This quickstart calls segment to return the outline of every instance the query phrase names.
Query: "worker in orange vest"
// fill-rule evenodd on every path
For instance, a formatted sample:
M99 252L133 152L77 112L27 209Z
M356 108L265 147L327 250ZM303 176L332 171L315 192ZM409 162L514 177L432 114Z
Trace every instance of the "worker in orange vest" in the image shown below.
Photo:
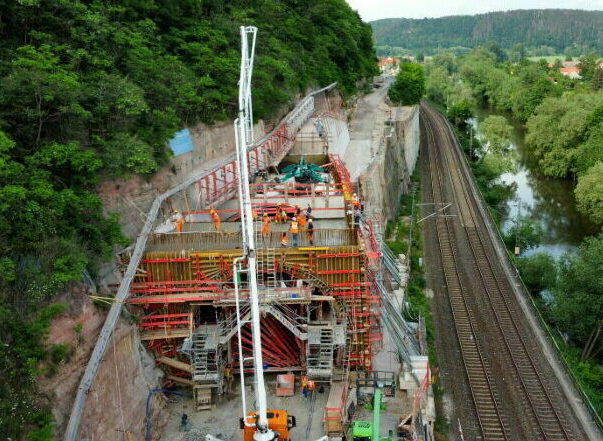
M276 223L280 223L282 221L281 216L281 204L277 204L276 209L275 217L275 221Z
M216 231L220 231L221 229L221 220L218 214L215 209L212 208L210 211L211 216L214 224L214 228Z
M288 237L287 232L282 232L280 239L281 245L281 247L287 247L288 245L289 240Z
M183 215L177 210L175 210L172 218L172 222L175 224L175 228L178 233L182 232L184 227L185 221L185 219Z
M355 207L359 207L360 205L358 197L359 196L355 193L353 193L351 200L352 205Z
M262 226L261 233L264 238L265 238L269 237L270 233L270 217L269 217L267 212L263 213Z
M306 216L303 214L301 214L297 217L300 230L302 230L305 228L306 224Z
M299 225L296 217L293 217L290 224L289 231L292 235L292 243L295 248L299 245Z

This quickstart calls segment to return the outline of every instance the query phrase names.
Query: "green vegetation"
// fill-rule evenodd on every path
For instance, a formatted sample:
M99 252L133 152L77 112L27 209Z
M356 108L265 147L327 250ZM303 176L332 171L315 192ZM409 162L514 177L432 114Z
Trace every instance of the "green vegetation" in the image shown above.
M344 94L352 94L360 80L377 72L371 30L343 0L306 0L294 2L279 0L188 1L176 2L161 0L112 2L105 0L11 0L3 3L0 48L0 333L2 384L0 388L0 439L52 440L52 419L35 393L35 375L48 373L70 356L72 348L58 345L46 347L43 342L49 318L44 309L59 291L80 280L85 269L94 276L99 264L110 257L116 244L125 244L116 218L103 212L102 202L94 192L101 179L138 174L149 177L170 157L165 144L181 126L227 119L236 114L239 71L239 25L255 25L259 28L254 77L254 110L257 118L271 118L288 106L293 97L337 80Z
M458 127L460 139L466 130L465 122L471 115L477 103L486 103L501 110L510 112L527 126L526 145L538 162L544 175L565 178L578 177L578 183L584 179L585 183L576 187L576 196L579 202L579 208L595 222L603 223L603 201L598 190L602 171L594 166L603 160L603 94L598 89L603 83L597 80L603 74L603 70L595 66L596 56L588 55L581 58L583 79L575 80L562 76L558 70L558 66L549 66L544 62L530 62L526 58L517 63L496 61L501 57L486 48L478 48L465 56L457 58L451 54L438 54L426 66L426 87L427 97L435 102L446 106L448 118ZM479 183L481 175L489 175L497 168L485 162L490 161L504 168L505 159L508 155L504 144L508 139L510 127L503 117L491 116L482 123L484 135L490 146L489 154L470 149L484 164L475 163L475 169ZM489 191L483 186L487 200ZM492 153L499 154L495 157L488 158Z
M579 209L590 217L593 221L603 224L603 162L598 162L585 173L580 179L575 190L575 194Z
M391 101L396 104L406 106L417 104L421 99L425 93L425 81L423 68L420 64L405 62L400 64L400 70L393 85L388 89L388 95Z
M504 49L511 50L514 61L527 55L555 55L561 53L576 57L594 49L602 52L603 46L599 33L603 25L603 11L555 10L514 10L516 11L496 12L471 16L454 16L438 18L410 19L396 18L379 20L371 22L374 32L378 49L384 55L393 49L404 49L414 54L419 53L432 54L439 50L448 52L465 53L471 49L495 41Z
M544 291L550 291L556 286L558 269L556 260L551 255L544 253L539 253L528 256L514 257L514 263L520 273L524 283L532 295L537 296Z

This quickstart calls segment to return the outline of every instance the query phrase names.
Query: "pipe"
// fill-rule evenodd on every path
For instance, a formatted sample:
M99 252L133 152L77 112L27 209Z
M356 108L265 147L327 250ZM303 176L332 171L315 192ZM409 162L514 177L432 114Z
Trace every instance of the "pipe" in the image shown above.
M233 273L235 296L236 314L238 341L239 363L242 405L242 413L243 421L246 426L253 426L256 424L248 424L246 418L247 413L246 408L245 382L244 379L244 363L242 347L241 327L242 328L240 313L240 307L239 292L238 265L243 259L243 257L238 257L233 260Z

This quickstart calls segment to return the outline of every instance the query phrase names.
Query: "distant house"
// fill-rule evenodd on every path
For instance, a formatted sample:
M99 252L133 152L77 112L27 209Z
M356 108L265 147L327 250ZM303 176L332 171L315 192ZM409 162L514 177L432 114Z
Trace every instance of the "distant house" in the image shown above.
M398 66L399 62L396 58L389 56L391 57L384 57L379 59L378 64L381 74L394 74Z
M579 61L562 61L561 64L562 68L572 67L576 67L579 65ZM548 63L548 67L553 68L551 67L555 67L556 63Z
M561 74L572 79L580 79L581 77L580 72L580 68L577 66L570 66L566 67L561 67L559 70Z

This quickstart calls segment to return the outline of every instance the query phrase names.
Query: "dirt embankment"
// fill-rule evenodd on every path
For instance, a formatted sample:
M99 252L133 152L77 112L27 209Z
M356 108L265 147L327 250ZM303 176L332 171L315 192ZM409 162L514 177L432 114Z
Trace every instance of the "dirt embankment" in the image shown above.
M155 363L142 348L134 326L125 320L121 320L109 344L107 352L89 397L82 421L80 433L82 438L123 440L123 435L115 432L130 432L139 439L144 439L143 419L148 392L159 384L162 372L155 367ZM60 439L64 432L79 382L85 369L106 315L105 309L95 306L89 296L93 293L88 286L81 284L71 286L64 294L55 300L66 305L67 309L54 320L50 328L47 343L66 345L68 357L54 369L44 366L46 373L39 377L39 389L41 398L51 409L57 424L55 438ZM162 404L157 400L153 400L158 405Z

